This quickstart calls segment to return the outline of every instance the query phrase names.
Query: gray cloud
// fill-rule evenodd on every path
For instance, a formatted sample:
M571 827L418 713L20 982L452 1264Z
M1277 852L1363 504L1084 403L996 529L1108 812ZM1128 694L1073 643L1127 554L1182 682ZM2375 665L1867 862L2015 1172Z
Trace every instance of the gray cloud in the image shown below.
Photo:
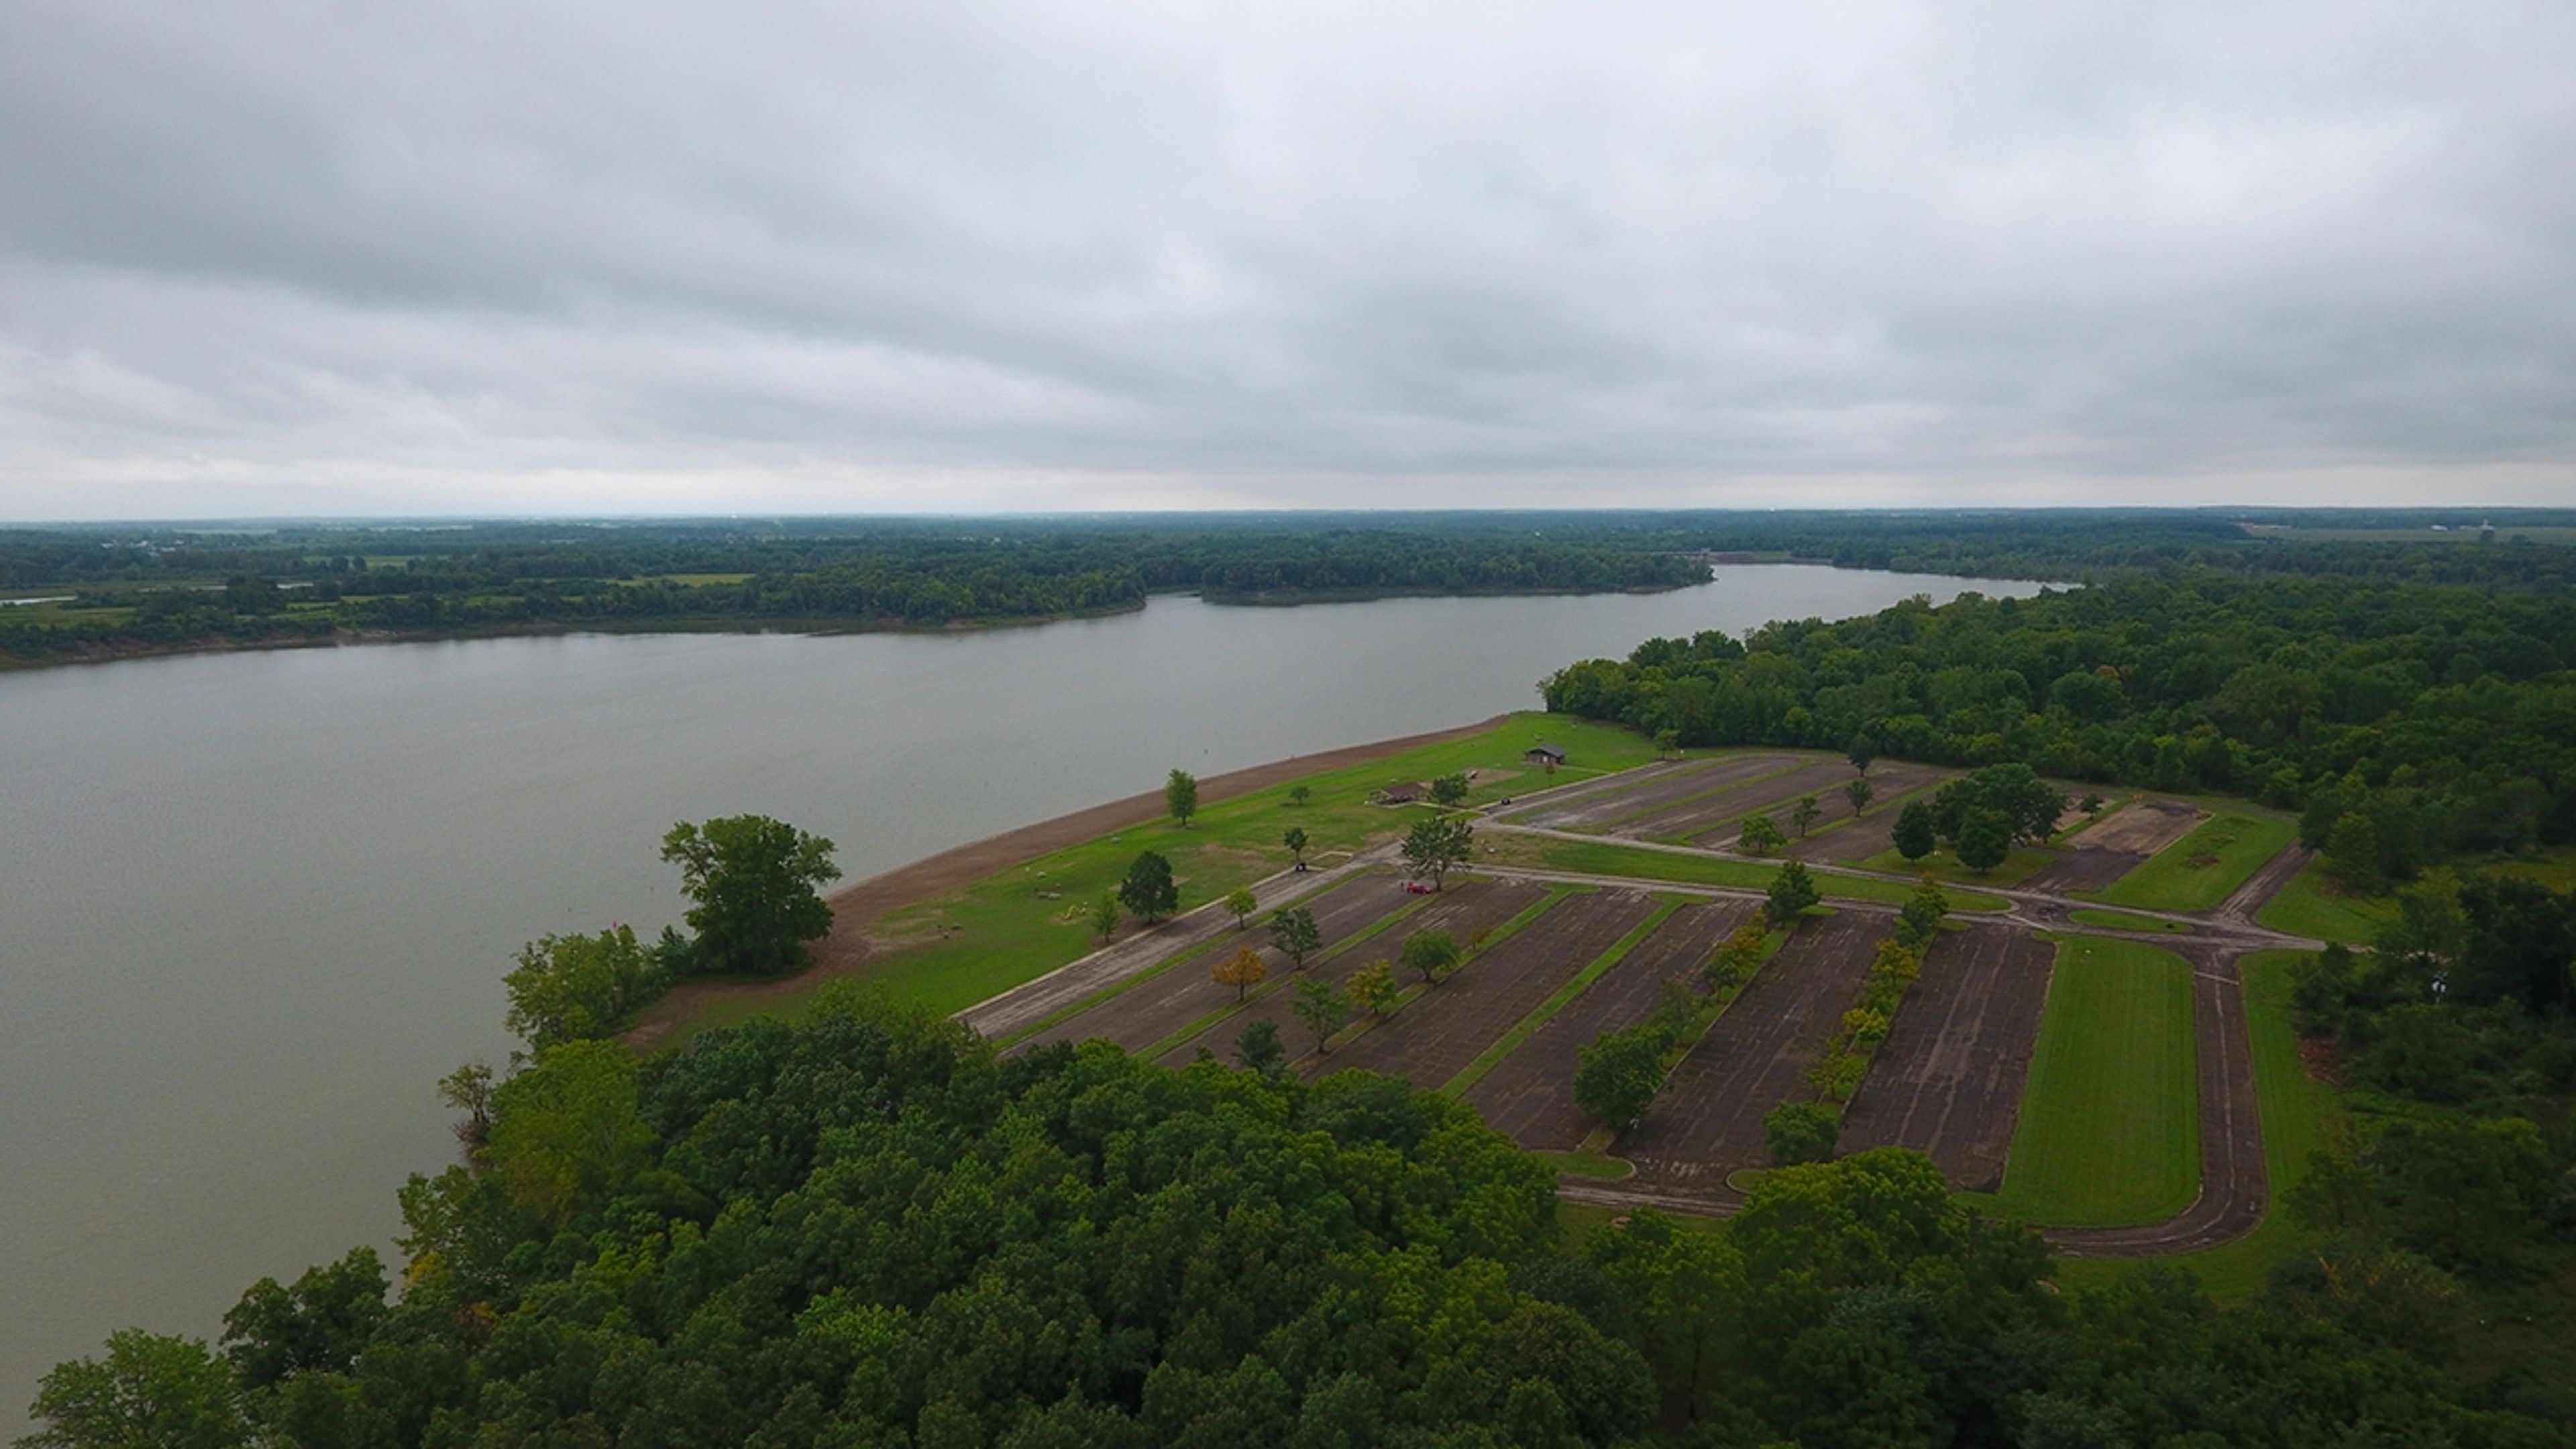
M0 10L0 517L306 512L980 508L1344 504L2576 500L2576 12L2562 5L1274 7L123 4L25 0Z

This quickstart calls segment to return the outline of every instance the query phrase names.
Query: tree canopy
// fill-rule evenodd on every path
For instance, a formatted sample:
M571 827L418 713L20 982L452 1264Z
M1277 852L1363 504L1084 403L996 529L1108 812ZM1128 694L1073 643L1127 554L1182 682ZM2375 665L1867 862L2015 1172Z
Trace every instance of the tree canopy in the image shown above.
M811 962L804 943L828 933L833 918L817 887L839 878L833 843L766 816L743 815L675 825L664 839L662 857L683 867L684 890L693 903L685 918L695 934L693 956L701 971L774 976L800 969Z

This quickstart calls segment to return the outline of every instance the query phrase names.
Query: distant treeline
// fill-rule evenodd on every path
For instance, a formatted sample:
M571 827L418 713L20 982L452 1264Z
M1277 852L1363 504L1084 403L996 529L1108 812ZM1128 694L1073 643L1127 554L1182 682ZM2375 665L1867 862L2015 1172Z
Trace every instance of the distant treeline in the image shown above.
M1754 744L1845 748L1864 738L1884 754L1961 766L2018 760L2067 779L2246 794L2303 814L2303 835L2322 846L2346 813L2361 813L2382 874L2402 879L2451 852L2505 850L2576 840L2576 550L2409 547L2434 575L2394 567L2377 546L2316 545L2255 571L2196 562L2021 601L1969 597L1937 609L1915 601L1863 619L1772 623L1742 642L1719 634L1647 642L1625 659L1578 662L1543 685L1550 709L1673 734L1681 745Z

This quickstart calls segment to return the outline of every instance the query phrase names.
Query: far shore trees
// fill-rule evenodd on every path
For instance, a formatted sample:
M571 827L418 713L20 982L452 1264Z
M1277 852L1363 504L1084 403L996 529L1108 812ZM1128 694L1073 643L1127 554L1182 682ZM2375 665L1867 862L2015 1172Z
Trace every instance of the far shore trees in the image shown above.
M1223 907L1236 918L1238 932L1245 929L1249 918L1258 908L1258 899L1249 887L1238 887L1223 898Z
M1198 807L1198 783L1194 776L1185 771L1174 769L1169 772L1165 789L1166 809L1182 827L1187 828Z
M1243 1000L1251 987L1265 981L1269 973L1267 966L1250 945L1238 947L1231 955L1223 957L1211 967L1211 977L1217 985L1233 987L1237 992L1238 1001Z
M1289 958L1295 971L1302 971L1310 954L1322 945L1320 930L1310 910L1302 905L1281 910L1273 915L1269 924L1273 946Z
M1446 873L1466 863L1472 848L1472 826L1463 818L1448 817L1423 820L1410 830L1400 847L1402 857L1416 876L1429 878L1436 890L1444 888Z
M1427 986L1433 986L1457 968L1463 953L1456 938L1447 931L1434 929L1415 932L1406 938L1399 951L1399 960L1405 968L1420 975Z
M817 888L840 877L832 842L766 816L748 815L712 819L701 825L677 824L664 836L662 859L682 865L685 892L694 903L684 918L697 936L692 953L698 970L728 974L783 975L811 964L805 942L824 936L832 925L832 913Z
M1131 865L1117 891L1118 898L1130 911L1149 924L1174 913L1178 909L1179 891L1168 859L1156 852L1147 851L1140 854Z

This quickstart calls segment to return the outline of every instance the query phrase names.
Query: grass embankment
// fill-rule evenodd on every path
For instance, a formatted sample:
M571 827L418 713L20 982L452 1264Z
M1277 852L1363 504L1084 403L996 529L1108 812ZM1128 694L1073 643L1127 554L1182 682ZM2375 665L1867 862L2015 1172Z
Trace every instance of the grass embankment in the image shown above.
M1533 868L1684 884L1699 884L1755 890L1766 890L1779 873L1780 863L1540 836L1512 835L1488 838L1489 853L1479 858ZM1810 863L1811 877L1826 898L1902 904L1916 888L1911 882L1887 881L1834 873ZM1950 892L1952 909L2000 913L2011 908L2002 898L1968 892Z
M2077 909L2069 912L2070 919L2077 924L2106 930L2187 934L2193 929L2186 923L2158 917L2143 916L2109 909Z
M1280 838L1291 825L1307 831L1309 859L1356 851L1400 835L1426 815L1422 809L1369 805L1369 794L1389 784L1474 770L1469 805L1536 788L1542 772L1520 758L1534 742L1556 743L1581 764L1560 769L1550 783L1563 783L1653 761L1653 743L1620 727L1525 711L1475 735L1276 785L1202 807L1188 829L1165 818L1046 854L984 878L936 900L892 912L869 927L875 949L849 976L945 1013L960 1010L1082 957L1097 945L1087 918L1093 902L1115 887L1139 852L1151 849L1168 856L1181 883L1183 910L1194 908L1293 863ZM800 1012L823 983L819 976L783 991L709 998L659 1044L755 1016ZM1306 805L1290 803L1295 784L1309 789Z
M2297 826L2290 820L2221 813L2091 897L2107 904L2185 912L2213 910L2297 837Z
M2256 914L2256 922L2271 929L2327 941L2361 945L2376 939L2382 928L2396 919L2396 905L2386 898L2357 896L2347 893L2335 879L2322 857L2311 859Z
M2196 1063L2190 970L2180 957L2145 943L2078 935L2060 938L2055 971L2001 1191L1965 1197L1995 1213L2049 1227L2112 1227L2161 1222L2188 1207L2197 1193L2199 1156Z
M2282 1194L2302 1177L2310 1153L2322 1142L2341 1109L2335 1091L2306 1071L2292 1017L2292 967L2305 953L2278 951L2249 954L2241 963L2269 1187L2267 1215L2253 1232L2224 1246L2163 1260L2192 1270L2214 1296L2232 1301L2251 1297L2265 1286L2272 1272L2298 1252L2301 1235L2280 1206ZM2071 1260L2062 1266L2061 1279L2074 1283L2102 1281L2131 1265L2120 1260Z

